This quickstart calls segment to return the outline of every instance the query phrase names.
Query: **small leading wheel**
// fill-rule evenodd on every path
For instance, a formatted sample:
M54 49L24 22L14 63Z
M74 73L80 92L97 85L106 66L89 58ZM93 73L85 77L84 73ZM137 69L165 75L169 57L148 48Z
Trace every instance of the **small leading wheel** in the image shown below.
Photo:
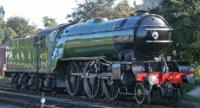
M119 89L116 83L116 82L111 81L107 80L103 79L105 80L102 80L102 84L103 90L105 94L106 97L111 101L117 100L120 96Z
M87 95L90 99L95 99L98 95L99 97L101 86L101 81L99 77L98 79L98 72L96 68L98 67L96 66L95 62L89 62L86 67L85 72L86 76L84 77L84 81L83 85L84 83L84 88Z
M182 89L179 87L174 87L172 91L172 96L173 98L171 100L173 104L177 104L176 105L181 103L182 101L182 97L183 93L182 95Z
M154 100L160 100L162 98L163 94L164 94L162 89L161 86L153 86L151 90L150 95L153 101Z
M139 83L136 83L134 91L135 95L135 99L138 104L141 104L145 102L146 95L146 91L143 83L137 82Z
M80 81L81 83L81 77L74 74L79 73L80 73L79 69L75 62L70 62L68 68L67 67L67 72L65 78L65 80L66 88L70 96L74 96L77 95L81 84Z

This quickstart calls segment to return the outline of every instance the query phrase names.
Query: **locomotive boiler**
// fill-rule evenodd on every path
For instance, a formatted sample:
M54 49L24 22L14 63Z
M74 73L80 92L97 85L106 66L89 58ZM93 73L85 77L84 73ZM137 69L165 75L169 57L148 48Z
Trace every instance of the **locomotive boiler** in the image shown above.
M164 18L158 15L151 14L147 11L137 11L134 16L111 20L108 20L104 18L95 18L82 23L74 24L66 24L60 25L54 28L50 28L39 32L37 36L33 38L23 38L11 40L8 52L9 54L6 75L11 78L12 83L16 88L43 89L54 90L58 88L65 88L70 96L80 95L87 95L89 98L94 99L103 93L108 99L113 100L119 99L121 95L133 96L137 103L141 104L145 102L150 102L151 98L167 97L177 102L181 96L182 91L181 84L185 82L191 83L194 82L193 75L190 71L189 66L186 62L167 60L166 61L163 55L172 43L171 36L172 29Z
M76 57L80 57L87 56L85 57L93 56L97 56L104 55L110 58L112 57L117 59L115 60L126 60L131 61L131 59L142 60L152 59L157 56L157 57L164 53L167 48L172 41L171 38L171 32L172 28L168 24L161 16L149 14L145 12L138 12L135 14L140 14L133 17L128 18L124 18L108 21L104 18L96 18L92 19L80 24L76 24L66 28L61 36L63 39L58 42L59 46L64 40L68 41L65 44L64 54L63 58Z

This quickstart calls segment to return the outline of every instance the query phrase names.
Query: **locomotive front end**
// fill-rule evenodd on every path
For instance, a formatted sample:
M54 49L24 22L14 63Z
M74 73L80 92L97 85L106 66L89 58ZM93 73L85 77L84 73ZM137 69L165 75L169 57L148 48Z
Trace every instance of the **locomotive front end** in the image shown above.
M145 13L138 12L137 14L143 17L137 22L137 26L135 30L135 34L136 50L140 53L138 54L144 58L150 57L155 57L159 56L165 52L172 42L171 37L171 33L172 29L164 18L158 15L151 14Z
M123 86L127 87L125 92L130 91L134 93L135 101L140 104L144 102L146 98L158 99L167 97L171 100L176 103L180 100L182 91L181 84L186 82L187 83L194 83L194 77L192 72L190 72L189 66L186 62L176 61L168 61L164 59L163 55L167 50L172 42L171 37L172 29L164 18L158 15L153 14L149 14L149 12L145 11L138 11L135 16L133 16L127 20L125 24L124 23L124 28L128 27L128 23L133 25L133 35L128 37L133 41L123 41L120 48L121 48L124 54L124 61L128 61L132 60L131 62L127 62L119 63L112 64L112 75L113 80L121 81ZM121 36L121 42L125 37L127 36ZM131 50L132 50L134 56L130 56ZM133 91L129 89L128 91L128 87L133 87ZM130 38L131 36L135 39ZM159 59L154 60L158 57ZM122 91L123 93L123 88Z

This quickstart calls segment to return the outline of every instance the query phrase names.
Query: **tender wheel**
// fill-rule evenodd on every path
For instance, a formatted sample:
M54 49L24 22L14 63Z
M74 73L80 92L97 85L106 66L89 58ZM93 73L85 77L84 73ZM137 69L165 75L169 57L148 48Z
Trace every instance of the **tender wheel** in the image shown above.
M38 90L42 88L42 82L43 84L42 78L38 75L36 74L35 76L34 74L31 85L31 89L36 90Z
M20 78L19 74L13 74L12 77L11 82L13 87L17 89L20 89L20 84L19 80Z
M119 89L116 83L117 82L112 82L108 80L102 80L102 84L103 90L105 94L106 97L111 101L117 100L120 96Z
M45 91L53 91L55 87L55 83L54 80L55 82L54 75L52 74L46 74L43 78L43 84L42 82L43 86L42 90Z
M136 83L134 91L135 95L135 99L138 104L141 104L145 102L146 94L144 84L139 82L140 83Z
M11 86L14 87L15 87L16 83L16 74L12 74L11 79Z
M80 71L78 67L75 62L70 62L72 63L69 63L66 74L65 79L66 88L70 96L74 96L79 94L78 93L80 88L81 82L80 84L81 80L81 77L76 75L76 74L80 73Z
M22 77L21 82L21 88L24 89L28 89L29 86L30 76L26 74L25 73Z
M97 73L98 75L97 67L95 63L96 62L91 62L87 64L85 71L86 76L84 78L84 88L88 97L91 99L95 99L98 95L99 97L101 86L101 81L99 77L98 79Z

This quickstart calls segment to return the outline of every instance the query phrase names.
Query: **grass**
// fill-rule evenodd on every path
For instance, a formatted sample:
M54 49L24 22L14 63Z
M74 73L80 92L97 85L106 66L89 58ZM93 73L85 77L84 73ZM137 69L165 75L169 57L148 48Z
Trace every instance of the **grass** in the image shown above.
M188 92L193 89L197 87L200 87L200 79L197 79L195 83L196 84L183 84L183 86L184 92Z
M186 101L198 103L200 103L200 98L194 97L187 94L187 93L193 89L197 88L195 87L200 87L200 79L197 79L195 84L191 85L189 84L185 84L182 86L184 91L183 99Z
M200 98L195 97L185 94L183 96L183 100L194 103L200 103Z
M10 82L8 78L0 76L0 86L5 86L6 85Z

